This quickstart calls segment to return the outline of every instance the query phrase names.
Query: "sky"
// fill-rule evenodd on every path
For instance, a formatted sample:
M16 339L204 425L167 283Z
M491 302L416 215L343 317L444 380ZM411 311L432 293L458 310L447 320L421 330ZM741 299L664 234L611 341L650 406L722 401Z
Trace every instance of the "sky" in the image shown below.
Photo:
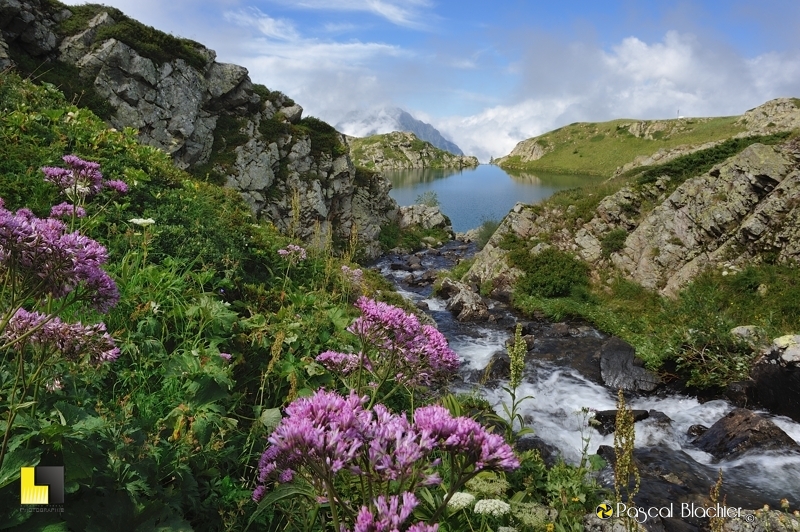
M493 0L145 0L99 0L144 23L181 37L192 38L217 52L217 61L244 65L253 81L287 94L303 107L305 113L335 124L352 111L366 112L388 106L401 108L438 129L466 153L478 156L482 162L508 154L517 142L577 121L597 122L619 118L648 119L738 115L775 97L800 97L800 3L796 0L703 0L688 1L634 0Z

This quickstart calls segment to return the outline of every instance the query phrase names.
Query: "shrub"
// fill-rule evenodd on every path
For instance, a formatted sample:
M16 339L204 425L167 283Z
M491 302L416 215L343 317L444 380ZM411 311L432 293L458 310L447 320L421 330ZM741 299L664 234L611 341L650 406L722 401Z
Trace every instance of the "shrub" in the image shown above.
M440 202L438 198L437 193L433 190L428 190L417 196L415 203L418 205L422 205L430 207L435 207L440 206Z
M313 116L309 116L302 119L294 129L308 135L311 141L311 154L318 156L323 153L329 154L334 158L344 155L348 152L347 148L341 143L339 134L334 127L323 121Z
M568 296L573 287L589 285L589 269L587 265L569 254L553 248L548 248L533 256L529 256L522 265L524 274L517 284L516 290L526 295L533 295L548 298Z
M602 256L607 259L613 253L622 250L628 235L626 230L621 228L613 230L603 237L601 241Z

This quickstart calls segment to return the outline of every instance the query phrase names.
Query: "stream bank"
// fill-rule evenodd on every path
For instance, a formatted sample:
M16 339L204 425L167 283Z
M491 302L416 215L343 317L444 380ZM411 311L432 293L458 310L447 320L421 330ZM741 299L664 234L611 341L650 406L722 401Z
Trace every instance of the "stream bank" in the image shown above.
M474 244L452 241L437 249L430 249L407 255L386 255L372 265L395 284L397 291L430 316L462 359L461 369L451 388L454 392L477 393L490 401L501 415L505 381L506 342L512 337L515 324L521 320L528 345L523 381L517 396L534 396L521 404L522 414L537 436L532 445L552 455L576 464L588 439L587 451L613 461L613 435L601 420L616 408L616 385L630 389L625 401L637 413L635 458L642 473L642 485L636 500L641 507L689 504L709 505L708 492L722 469L726 505L743 508L780 507L781 499L788 499L792 509L800 509L800 424L785 416L739 408L727 398L701 398L678 392L658 381L635 361L632 348L619 339L609 336L580 321L551 322L540 315L531 320L518 317L506 303L476 296L477 287L468 287L486 308L478 321L459 321L448 307L448 301L431 295L436 270L448 269L475 252ZM651 530L697 530L706 526L707 519L674 517L654 520L646 525ZM613 488L613 471L609 465L597 477L602 486ZM601 425L588 423L594 416Z

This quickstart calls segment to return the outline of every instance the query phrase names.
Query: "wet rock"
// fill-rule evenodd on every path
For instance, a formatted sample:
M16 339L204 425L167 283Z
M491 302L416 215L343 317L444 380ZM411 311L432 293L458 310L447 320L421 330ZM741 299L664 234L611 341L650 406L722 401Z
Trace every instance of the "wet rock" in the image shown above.
M698 437L702 435L707 431L708 431L708 427L700 424L694 424L696 425L691 425L687 431L687 435L695 437Z
M641 366L641 361L635 358L635 351L633 347L619 338L613 337L604 343L600 350L600 364L601 374L604 384L613 389L622 389L626 391L642 391L649 392L655 389L662 381L657 375Z
M556 323L551 326L549 333L552 336L560 337L564 337L569 335L570 328L568 324L562 322L560 323Z
M497 351L492 356L488 364L482 371L482 380L488 384L495 384L500 380L505 380L509 378L510 374L510 357L506 351Z
M774 414L785 415L800 422L800 335L787 335L775 339L770 346L762 352L762 356L752 370L750 376L753 384L748 388L748 397L754 402L768 409Z
M614 409L614 410L595 411L594 422L590 424L603 435L611 434L615 431L616 418L618 410ZM632 410L635 422L641 421L650 417L649 411L643 410Z
M390 270L395 271L410 271L410 267L407 264L399 262L394 262L390 264Z
M514 446L517 452L523 452L531 450L538 450L543 460L548 467L550 467L556 463L561 457L561 451L556 447L547 443L537 436L527 435L518 439Z
M442 283L439 293L448 300L446 308L456 315L458 321L474 321L485 320L489 318L489 313L488 308L479 294L475 293L465 284L449 279L445 279Z
M747 409L737 408L718 421L701 436L694 441L694 445L718 459L727 459L734 458L750 450L792 450L800 453L800 446L780 428L769 420Z

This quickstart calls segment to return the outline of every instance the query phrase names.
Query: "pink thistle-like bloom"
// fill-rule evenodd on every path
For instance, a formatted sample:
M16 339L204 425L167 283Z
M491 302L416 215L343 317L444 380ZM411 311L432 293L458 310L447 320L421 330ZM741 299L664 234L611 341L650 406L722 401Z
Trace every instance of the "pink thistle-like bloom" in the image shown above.
M232 357L232 355L228 353L221 352L220 354L219 352L219 356L226 361L231 361Z
M52 317L39 312L30 312L20 307L9 321L0 337L5 342L13 344L23 342L28 342L43 347L58 350L65 359L76 361L85 355L89 355L94 363L101 363L115 361L121 353L106 330L105 324L101 323L90 325L63 322L57 317ZM30 332L26 338L22 337Z
M358 318L348 327L349 331L361 337L364 342L373 347L377 352L375 361L389 363L396 369L395 378L400 382L409 386L427 386L438 380L447 380L459 366L459 356L450 349L445 338L435 327L421 324L416 316L390 304L375 301L361 296L354 305L361 310L362 316Z
M476 421L470 418L464 417L453 418L446 408L436 405L432 405L417 409L414 413L414 423L417 428L436 442L438 448L464 456L469 463L473 464L476 471L486 469L511 471L519 467L519 460L501 435L489 433L485 428Z
M360 285L363 279L363 271L358 268L351 268L346 265L342 265L341 270L343 275L348 281L354 285Z
M120 180L111 180L105 181L101 172L99 163L84 160L74 155L66 155L62 158L69 168L49 167L41 167L45 180L53 183L74 201L81 202L80 200L97 194L105 187L122 194L128 192L128 187L126 183Z
M307 256L306 250L300 246L294 244L290 244L284 249L278 250L278 254L282 257L297 260L305 260Z
M286 408L287 415L269 437L270 446L263 454L259 464L259 482L265 482L274 472L278 472L280 482L289 482L298 469L305 469L315 475L334 474L343 469L354 466L355 459L364 442L364 429L370 423L371 413L362 407L368 398L357 396L353 391L346 399L332 391L318 390L313 396L296 400Z
M360 363L364 363L366 369L372 369L368 358L361 354L351 354L332 351L325 351L316 357L315 360L330 371L334 371L346 376L356 371L359 367Z
M115 191L120 194L124 194L128 192L129 189L127 184L121 180L107 180L104 184L105 187Z
M418 503L416 496L408 491L399 496L395 495L390 497L378 496L373 502L375 509L374 514L368 506L362 506L358 514L353 532L391 532L398 531L407 520Z
M51 209L50 217L55 218L66 218L74 216L77 218L82 218L86 216L86 212L84 208L79 206L77 207L74 205L63 201L62 203L54 206Z
M29 209L19 209L15 214L0 206L0 276L16 275L15 282L20 290L36 287L33 297L51 296L57 298L63 297L78 290L78 298L87 301L98 311L105 313L118 301L119 294L115 283L101 267L107 260L107 250L95 241L77 232L67 233L64 223L53 218L38 219Z

